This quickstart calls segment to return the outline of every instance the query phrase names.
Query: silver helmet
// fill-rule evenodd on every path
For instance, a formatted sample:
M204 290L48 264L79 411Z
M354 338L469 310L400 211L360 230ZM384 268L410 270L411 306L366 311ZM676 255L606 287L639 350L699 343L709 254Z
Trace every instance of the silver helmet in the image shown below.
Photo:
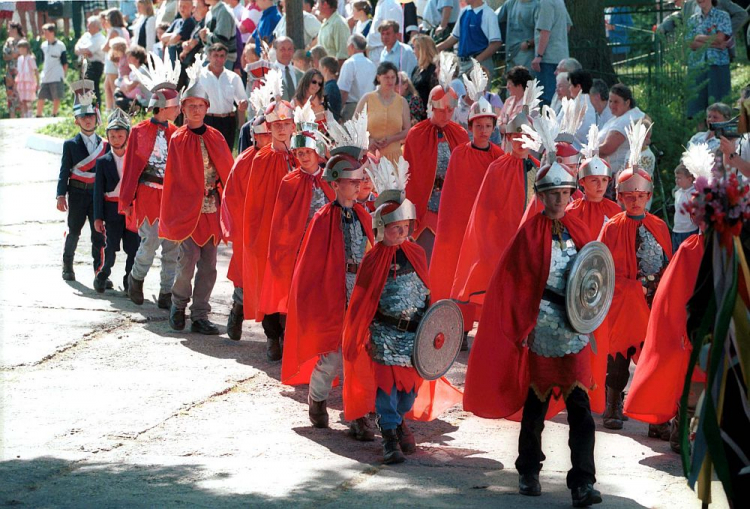
M409 163L401 156L396 166L388 159L382 156L378 164L369 164L367 171L373 182L374 187L378 194L375 204L376 209L373 215L373 230L377 242L383 240L385 227L390 223L407 220L411 222L409 235L413 234L417 214L415 205L406 197L405 188L409 178Z
M597 176L612 177L612 170L608 163L599 157L599 131L596 124L592 124L589 130L587 144L581 150L582 160L579 167L579 180L589 176Z
M90 115L96 115L99 122L99 112L96 103L96 96L94 90L94 81L85 78L88 63L86 59L83 59L80 72L81 79L72 83L70 87L74 93L74 101L73 110L75 118Z
M645 140L651 127L646 127L642 118L635 122L631 121L630 126L625 130L630 147L630 153L626 168L618 175L616 189L618 193L639 192L653 192L653 184L651 176L640 165L640 157Z
M470 77L466 75L462 77L466 87L466 94L473 102L469 109L468 123L471 123L475 118L488 117L497 119L497 115L489 101L485 98L484 93L487 87L488 77L480 65L476 60L472 59L473 66L470 72Z
M369 146L369 134L367 130L367 108L365 107L360 114L348 121L342 126L332 118L328 118L328 135L331 141L330 146L331 157L326 164L323 178L329 182L344 178L349 179L364 179L364 172L363 165L366 160L366 153Z
M186 70L187 74L190 79L189 83L186 88L182 91L180 99L180 104L184 103L184 101L190 98L196 98L204 100L208 104L210 104L209 96L207 92L200 82L200 75L205 59L205 58L202 54L197 56L195 62Z
M131 128L131 119L124 111L119 108L115 108L110 114L107 122L106 131L118 129L123 129L130 132Z

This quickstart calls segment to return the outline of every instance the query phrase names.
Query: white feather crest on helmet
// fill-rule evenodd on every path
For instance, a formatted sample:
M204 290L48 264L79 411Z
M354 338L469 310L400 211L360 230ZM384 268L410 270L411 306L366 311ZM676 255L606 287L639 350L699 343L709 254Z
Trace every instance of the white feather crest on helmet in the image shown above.
M265 84L255 89L250 93L249 102L255 115L264 114L268 106L273 102L273 98L270 87Z
M449 89L457 68L456 58L453 53L443 51L439 54L439 58L438 81L441 87L446 91Z
M498 118L491 104L487 100L484 95L489 80L487 75L477 61L472 58L473 67L469 73L462 76L463 80L466 87L467 95L473 102L469 110L468 121L471 122L477 118L485 117Z
M294 111L294 120L296 127L296 133L292 136L291 145L291 149L306 148L314 150L322 157L325 153L326 144L322 134L319 130L316 121L316 116L313 110L311 101L307 101L305 105L301 107L297 106Z
M140 72L138 68L131 64L130 69L134 71L135 75L140 82L152 93L160 89L166 88L176 90L182 69L180 61L172 62L169 52L165 52L164 59L160 59L155 53L149 52L146 61L146 66L147 74Z
M592 124L589 129L587 144L581 148L581 154L584 158L579 168L578 178L582 179L588 176L599 176L612 177L612 170L608 163L599 157L599 130L597 124Z
M527 115L539 113L539 108L541 104L541 98L545 89L536 78L527 82L527 85L522 98L522 104L527 110Z
M401 155L396 166L387 157L381 157L377 164L370 164L366 170L372 180L374 188L379 193L375 203L376 210L373 214L373 229L376 241L383 241L385 225L399 221L411 221L410 230L410 236L413 232L416 215L416 207L406 196L405 190L410 177L409 164ZM395 210L385 213L385 208L388 203L395 203L399 205Z
M628 167L634 167L639 166L639 161L647 135L653 125L646 127L643 118L640 118L636 123L631 119L629 127L626 130L626 136L629 142L630 152L628 160Z
M453 53L447 52L441 52L439 55L439 60L438 79L439 85L433 87L429 94L427 108L427 114L428 118L432 117L433 109L455 108L458 103L458 95L450 86L457 68L457 58Z
M544 148L545 155L549 162L554 162L556 150L556 139L560 131L560 127L554 112L549 106L544 106L539 117L535 119L534 126L523 125L522 128L524 134L521 138L523 143L523 147L536 152L541 152Z
M343 126L334 120L327 125L328 136L332 147L332 154L337 150L346 147L353 147L362 152L366 151L369 146L369 133L367 129L368 115L366 105L362 111L351 119L345 122ZM361 154L358 158L357 159L361 158Z
M696 179L702 177L708 180L712 178L712 170L715 164L715 155L711 152L706 143L690 144L682 155L681 162L693 176Z
M562 118L560 123L561 133L569 134L574 136L582 124L587 110L587 104L584 98L584 94L579 94L575 99L563 98L562 101L562 110L561 108Z
M636 122L631 119L630 125L626 130L626 134L630 147L630 152L626 168L618 175L616 188L619 195L621 193L638 192L653 192L653 186L652 178L645 170L640 167L640 159L646 137L652 126L646 127L643 117Z
M181 102L189 98L198 98L202 99L208 103L209 101L208 95L204 88L200 83L200 75L205 62L205 57L202 53L197 55L194 63L186 69L186 73L189 78L189 83L182 92L181 97Z

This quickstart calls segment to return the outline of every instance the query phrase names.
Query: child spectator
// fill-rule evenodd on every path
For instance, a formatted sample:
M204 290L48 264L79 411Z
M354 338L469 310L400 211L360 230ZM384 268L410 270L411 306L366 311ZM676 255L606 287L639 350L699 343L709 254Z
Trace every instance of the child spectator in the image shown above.
M303 73L312 68L312 58L306 50L302 49L299 49L294 52L292 59L292 65Z
M169 28L169 23L160 23L156 28L156 41L153 47L153 51L159 58L163 60L164 56L164 47L161 38L166 32Z
M334 57L326 56L320 60L320 69L324 79L324 102L326 109L330 111L337 122L341 121L342 102L341 93L337 83L339 67L338 62Z
M20 103L21 111L21 117L25 119L29 117L31 103L35 100L38 87L39 75L35 57L31 51L30 43L23 38L18 44L19 57L17 63L17 67L18 73L16 79L16 86Z
M690 202L692 196L695 191L694 182L694 177L690 172L683 164L679 164L674 170L676 187L675 190L675 210L672 237L672 243L673 251L676 251L680 244L690 236L698 232L698 227L693 221L689 213L685 210L685 206Z
M322 46L318 45L311 48L310 52L312 60L312 67L316 69L320 69L320 60L328 55L327 50Z
M125 58L128 65L134 66L137 70L132 70L118 79L115 95L115 105L119 108L125 111L129 110L133 101L141 102L145 97L145 93L137 75L145 70L144 66L147 60L147 55L146 50L142 47L137 45L125 51Z
M52 116L56 117L59 111L61 99L63 96L63 80L68 68L66 49L65 45L60 41L56 39L56 28L54 24L48 23L42 27L43 35L45 40L41 46L41 50L43 57L43 69L41 75L41 85L38 97L36 116L41 118L45 101L53 100L53 107Z

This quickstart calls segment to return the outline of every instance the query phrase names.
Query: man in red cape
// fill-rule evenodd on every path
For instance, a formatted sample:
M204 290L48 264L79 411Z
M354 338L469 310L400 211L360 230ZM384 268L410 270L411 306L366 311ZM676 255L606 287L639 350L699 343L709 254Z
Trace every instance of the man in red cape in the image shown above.
M127 292L130 299L137 305L142 305L144 301L143 285L146 276L153 263L157 249L161 247L160 291L157 303L159 308L169 309L171 304L171 289L174 281L178 252L177 242L159 238L159 222L166 162L170 141L177 128L173 123L180 113L180 99L175 84L168 81L158 81L152 85L149 106L153 113L151 119L142 121L132 128L123 164L123 176L119 199L119 211L128 217L129 222L134 222L141 239L133 267L128 279Z
M701 234L694 234L682 243L665 271L654 298L649 320L646 337L625 404L624 412L635 419L655 425L667 422L677 414L692 347L687 335L687 304L693 293L705 246L705 237ZM678 418L671 426L670 445L679 453ZM705 383L705 374L695 372L692 382Z
M253 145L241 153L235 162L224 190L222 216L222 227L225 234L232 242L232 255L230 259L227 276L234 283L234 290L232 296L232 307L229 314L227 325L227 333L230 339L237 340L241 339L242 325L244 319L243 300L243 276L242 272L243 258L243 216L246 192L253 160L260 149L271 143L271 134L266 123L264 115L260 114L254 119L251 126L252 132Z
M406 188L406 195L415 205L417 212L417 229L414 237L425 250L429 261L431 257L436 232L439 204L451 154L455 148L469 141L467 132L458 124L451 120L459 98L449 84L452 78L452 71L445 74L441 68L440 79L442 83L431 90L428 103L432 113L429 118L418 123L410 129L404 143L404 158L409 164L411 176Z
M302 108L296 107L295 119L306 111L310 114L306 121L297 121L297 132L292 139L292 151L300 166L282 179L274 208L271 226L272 236L269 242L268 257L260 301L260 311L267 316L275 313L288 314L288 299L295 265L305 231L316 212L327 203L333 201L336 197L332 188L322 177L323 170L320 165L320 156L325 150L315 120L315 115L310 107Z
M201 85L194 82L182 93L181 104L186 124L176 131L170 144L165 171L163 197L160 212L159 237L179 243L177 269L172 290L172 303L169 320L170 326L175 330L183 330L185 326L185 310L192 297L191 314L191 332L217 336L219 329L207 319L211 309L209 299L216 280L217 245L223 238L220 222L220 187L226 182L233 163L232 155L222 134L217 130L205 125L204 120L209 104L207 94Z
M294 272L289 298L289 306L281 373L281 382L288 385L309 384L309 418L314 427L328 428L329 420L326 402L335 379L341 369L341 350L343 321L359 267L367 246L373 243L371 217L363 207L356 202L363 173L362 164L367 146L366 110L349 126L362 128L362 132L349 138L361 141L364 146L342 145L343 140L333 139L340 145L332 150L323 175L336 193L336 201L323 206L315 215L306 232ZM366 416L351 423L351 433L356 439L368 441L375 439ZM328 132L333 135L345 130L338 126Z
M272 138L271 144L259 150L253 160L247 185L243 216L243 309L245 319L252 319L262 323L267 339L267 358L271 361L279 361L282 355L281 342L284 331L280 314L264 315L260 310L260 299L268 255L268 247L271 234L271 221L279 187L283 178L297 165L289 149L292 134L294 130L293 111L291 104L278 98L269 105L265 113L266 122L270 127ZM270 72L267 78L272 81L281 79L277 72Z
M497 117L488 101L483 97L483 86L469 88L479 94L470 107L468 123L473 135L473 141L457 146L451 154L442 194L440 200L442 204L438 217L434 248L430 265L430 278L433 301L449 298L464 237L471 210L490 164L503 155L503 150L489 141L497 121ZM475 305L460 305L463 316L465 332L462 350L468 349L467 334L472 330L475 317ZM476 63L474 71L483 73L480 66Z
M667 226L662 220L646 211L646 204L652 195L653 185L650 175L638 166L638 157L646 130L639 121L628 133L632 155L627 167L619 175L617 181L617 200L624 205L625 211L618 214L605 224L598 239L608 246L613 256L615 267L615 291L607 320L609 331L609 356L607 364L607 407L603 415L603 425L609 429L621 429L623 425L623 392L628 382L630 361L638 352L646 336L651 304L654 294L668 262L672 255L670 234ZM668 426L663 425L660 430L650 430L649 435L668 434Z
M484 302L483 311L467 368L464 402L464 409L485 418L510 418L523 407L517 464L519 475L519 493L535 497L541 494L539 475L544 457L541 448L541 434L551 397L563 397L568 414L572 468L567 475L567 486L571 490L574 507L582 507L601 502L601 494L595 489L594 440L595 426L591 412L588 392L594 389L603 377L603 370L595 368L599 355L593 354L588 335L576 333L566 322L564 305L565 275L577 252L593 239L585 224L565 214L565 207L577 182L571 170L555 161L553 152L537 175L536 190L545 207L544 213L536 215L523 224L504 254L493 276Z

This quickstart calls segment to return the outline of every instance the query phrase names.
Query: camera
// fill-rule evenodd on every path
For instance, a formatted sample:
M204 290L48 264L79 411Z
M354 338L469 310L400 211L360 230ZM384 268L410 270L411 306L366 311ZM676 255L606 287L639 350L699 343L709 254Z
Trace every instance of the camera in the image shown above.
M738 129L738 119L736 118L724 122L708 123L708 129L714 133L717 138L724 137L728 139L736 139L742 136Z

